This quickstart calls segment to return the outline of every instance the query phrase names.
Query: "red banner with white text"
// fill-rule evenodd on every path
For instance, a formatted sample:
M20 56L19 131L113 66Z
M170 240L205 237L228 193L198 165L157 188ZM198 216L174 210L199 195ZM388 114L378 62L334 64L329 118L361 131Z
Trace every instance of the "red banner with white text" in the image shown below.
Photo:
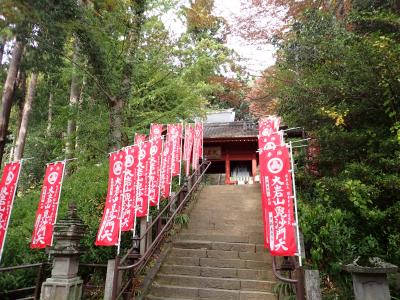
M195 124L194 133L193 152L192 155L192 168L196 171L199 165L199 159L200 157L199 152L201 147L202 141L202 125L201 123L197 123Z
M122 196L124 181L125 150L119 150L119 151L111 153L109 159L109 168L108 191L102 219L98 232L95 243L98 246L114 246L118 244L120 225L120 218L122 202Z
M161 138L162 134L162 130L163 126L162 124L151 124L150 128L150 132L149 137L151 139L157 138Z
M148 137L144 134L135 133L134 142L134 144L140 144L146 141L146 137Z
M0 261L1 259L4 245L13 204L14 199L19 177L21 166L21 161L10 163L6 163L4 167L0 184Z
M34 225L34 229L30 246L32 248L44 248L52 245L53 237L53 228L56 221L63 177L65 162L61 162L51 163L47 165L43 184L37 211Z
M184 149L183 159L185 162L185 172L186 176L189 176L190 170L190 164L191 160L193 143L194 137L194 130L191 124L186 124L185 127Z
M161 194L163 198L168 198L170 194L171 180L172 179L171 172L171 158L172 144L171 142L167 140L164 144L164 148L162 154L161 166L160 181Z
M160 161L162 149L162 139L160 135L158 138L154 137L154 138L150 140L150 153L149 162L148 185L148 200L150 206L157 206L159 201L160 189Z
M200 138L198 154L199 158L203 158L203 139L204 131L204 127L203 123L196 123L197 127L200 132L199 134Z
M167 127L167 141L171 143L172 148L171 149L171 168L172 176L175 176L180 175L181 161L181 155L182 128L182 124L168 124Z
M142 217L147 216L148 212L148 194L149 172L150 145L150 142L144 142L138 145L139 149L138 156L137 172L136 183L136 217Z
M279 146L274 149L265 150L265 158L260 166L260 173L263 179L265 194L263 195L265 214L268 238L271 255L280 256L292 256L296 254L297 248L295 234L295 225L293 205L292 181L290 169L290 158L287 146Z
M271 142L271 137L274 135L278 133L280 124L280 118L275 116L270 116L266 118L260 119L259 124L258 146L259 149L263 149L266 145L267 143Z
M134 145L125 148L125 155L124 178L124 182L122 202L121 219L121 231L128 231L132 229L134 224L136 192L136 178L138 158L138 145Z

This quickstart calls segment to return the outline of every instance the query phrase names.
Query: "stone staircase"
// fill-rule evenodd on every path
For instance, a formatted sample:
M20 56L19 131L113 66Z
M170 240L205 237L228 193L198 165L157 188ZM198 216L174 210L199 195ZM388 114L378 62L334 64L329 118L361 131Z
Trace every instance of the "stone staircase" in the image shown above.
M148 296L144 299L236 299L240 300L261 299L273 300L277 299L272 290L274 283L271 264L272 260L270 256L263 248L263 231L261 211L260 189L259 185L244 185L240 186L206 186L202 191L190 217L190 221L187 229L183 230L174 243L171 251L162 266L153 283Z

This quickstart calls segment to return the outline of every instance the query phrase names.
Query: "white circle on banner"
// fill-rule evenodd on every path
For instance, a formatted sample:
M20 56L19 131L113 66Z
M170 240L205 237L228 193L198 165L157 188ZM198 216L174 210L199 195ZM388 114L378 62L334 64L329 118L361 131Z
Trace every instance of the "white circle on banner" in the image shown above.
M11 183L14 178L14 176L13 172L9 172L7 175L5 184L8 185Z
M154 145L155 146L151 146L150 151L151 156L154 156L156 154L158 147Z
M59 175L58 172L51 172L48 177L48 181L52 186L57 180Z
M153 130L153 133L157 135L160 134L160 129L157 127L156 126Z
M128 154L127 156L126 154L125 161L125 166L127 167L131 167L133 165L134 159L133 155Z
M271 173L276 174L283 170L283 161L279 158L272 158L272 159L268 161L267 166L268 169Z
M113 168L113 173L118 176L119 175L122 173L123 165L124 164L120 161L118 161L114 163Z

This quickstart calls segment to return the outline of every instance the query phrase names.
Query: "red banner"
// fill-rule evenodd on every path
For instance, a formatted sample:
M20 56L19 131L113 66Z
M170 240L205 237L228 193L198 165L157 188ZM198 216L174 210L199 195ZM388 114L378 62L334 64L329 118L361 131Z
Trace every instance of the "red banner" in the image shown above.
M269 232L268 240L271 254L277 256L293 256L297 252L297 248L295 236L295 230L293 206L292 187L292 182L290 170L290 160L288 148L284 146L265 151L265 158L260 168L260 174L264 177L263 182L265 185L264 210L267 232Z
M270 143L271 141L271 137L276 134L278 133L280 124L280 118L275 116L269 116L269 117L261 119L260 118L259 124L259 128L258 145L259 149L263 149L269 141Z
M53 238L53 228L56 221L63 177L65 162L55 162L47 165L43 184L35 220L34 229L30 246L32 248L44 248L47 246L52 246Z
M159 201L160 189L160 161L162 149L162 140L160 134L159 138L154 138L150 140L150 155L149 162L148 185L148 200L150 206L157 206Z
M199 158L203 158L203 139L204 131L204 127L203 123L200 123L196 124L198 127L199 132L200 130L200 135L199 150L198 152Z
M185 170L186 176L189 176L190 170L190 164L192 151L194 136L194 131L193 127L189 124L185 124L185 130L184 149L183 159L185 162Z
M134 144L140 144L146 141L146 135L144 134L135 133Z
M162 134L162 130L163 126L162 124L151 124L150 129L150 135L149 133L150 139L158 138L161 138Z
M5 164L0 184L0 260L1 260L4 244L6 236L12 208L19 177L21 166L21 162L20 161L16 162L10 163Z
M172 143L168 140L164 143L164 147L162 155L161 166L160 182L161 192L162 197L167 198L168 198L170 194L171 178L172 178L171 173L171 157Z
M196 171L199 165L199 157L200 159L199 151L201 147L202 141L202 128L201 123L197 123L195 124L194 135L193 152L192 159L192 168Z
M135 205L136 191L136 178L138 158L138 146L134 145L125 148L125 157L124 180L124 184L122 201L121 220L121 231L128 231L132 229L134 224Z
M150 145L150 142L145 142L138 145L139 149L138 156L137 173L136 182L136 217L142 217L147 216L148 212L148 194L149 172Z
M120 218L122 202L122 196L124 181L125 150L120 150L110 154L109 163L109 170L108 191L102 219L98 232L95 243L98 246L114 246L118 244L120 225Z
M167 141L172 144L170 145L172 146L171 151L171 168L172 176L180 175L182 148L181 146L182 136L182 124L170 124L168 125L167 126Z

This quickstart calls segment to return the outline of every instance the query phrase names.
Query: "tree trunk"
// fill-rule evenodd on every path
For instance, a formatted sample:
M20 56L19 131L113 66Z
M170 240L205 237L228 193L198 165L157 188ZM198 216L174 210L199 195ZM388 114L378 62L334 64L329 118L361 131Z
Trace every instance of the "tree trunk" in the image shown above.
M13 51L12 58L8 69L6 81L4 87L2 98L2 107L0 115L0 166L1 164L5 148L8 125L12 105L12 98L14 89L14 85L21 60L24 46L21 41L16 41Z
M121 98L116 98L111 104L110 122L111 124L111 150L113 151L122 147L122 114L124 103L123 99Z
M78 61L78 52L79 50L76 41L74 42L73 61L73 70L71 79L70 94L69 104L72 117L68 121L67 129L66 154L66 158L72 158L75 148L76 140L75 142L76 134L76 111L79 98L80 95L79 78L76 71L75 65Z
M32 73L29 83L25 102L23 110L22 118L14 154L14 161L19 160L22 158L24 150L28 125L29 118L31 111L36 89L38 73Z
M134 63L133 63L139 44L141 31L144 21L144 14L147 0L137 0L132 3L131 9L134 13L134 17L132 21L130 32L128 34L127 41L130 46L125 60L125 64L122 71L123 73L123 77L120 92L110 103L111 112L110 113L110 122L111 132L110 149L113 150L120 148L124 144L128 144L127 137L122 142L123 132L122 134L123 120L123 109L125 100L129 95L131 87L131 79L134 69Z
M51 130L52 126L53 116L53 91L51 90L49 94L48 103L48 117L47 121L46 136L49 137L50 135Z
M5 38L0 38L0 65L1 67L2 63L4 52L6 42Z
M16 129L14 133L13 141L12 142L12 146L10 147L9 160L12 161L14 156L14 153L19 132L22 120L23 114L23 109L27 91L26 84L26 76L24 72L18 72L17 78L14 84L14 89L13 94L12 103L16 104L17 110L17 116Z

